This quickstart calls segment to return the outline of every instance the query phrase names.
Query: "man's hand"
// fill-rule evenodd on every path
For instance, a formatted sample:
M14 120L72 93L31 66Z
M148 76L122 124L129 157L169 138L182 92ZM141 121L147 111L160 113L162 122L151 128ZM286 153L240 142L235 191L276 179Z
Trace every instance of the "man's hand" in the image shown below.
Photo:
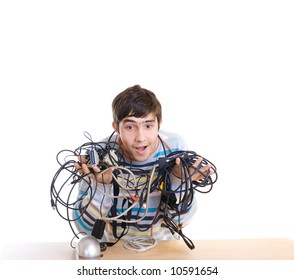
M192 179L192 181L198 181L204 178L213 174L214 174L214 170L210 169L212 166L211 164L207 164L203 166L198 170L201 172L196 171L196 170L199 166L204 158L200 157L194 162L193 167L190 167L190 174L193 174ZM173 167L172 171L173 175L179 178L181 178L181 173L182 175L181 168L181 162L180 158L176 158L175 163L177 164ZM203 175L201 174L205 174L205 176Z
M88 174L87 176L92 179L104 184L111 184L112 182L112 173L114 170L114 168L112 167L105 169L107 170L101 171L100 168L95 165L89 164L87 164L87 161L85 157L81 156L79 158L80 162L78 163L74 163L74 166L80 174ZM92 172L91 173L90 168L92 168L94 172Z

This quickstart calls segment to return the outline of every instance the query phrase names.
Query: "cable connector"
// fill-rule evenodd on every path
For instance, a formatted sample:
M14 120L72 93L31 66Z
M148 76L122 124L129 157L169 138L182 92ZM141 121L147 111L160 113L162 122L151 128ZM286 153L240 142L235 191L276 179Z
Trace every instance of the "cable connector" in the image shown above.
M98 166L99 162L99 156L96 150L95 149L91 149L89 152L90 161L92 165L94 165Z
M97 219L95 222L95 223L92 230L91 235L98 239L101 239L103 236L106 224L106 222L102 220Z
M138 202L138 201L137 197L131 194L130 193L130 198L131 198L133 202Z
M114 150L109 150L109 151L105 156L103 159L103 162L109 165L110 166L117 165L118 159L118 157Z
M160 171L162 169L165 168L167 162L167 158L165 157L162 157L158 158L158 167Z

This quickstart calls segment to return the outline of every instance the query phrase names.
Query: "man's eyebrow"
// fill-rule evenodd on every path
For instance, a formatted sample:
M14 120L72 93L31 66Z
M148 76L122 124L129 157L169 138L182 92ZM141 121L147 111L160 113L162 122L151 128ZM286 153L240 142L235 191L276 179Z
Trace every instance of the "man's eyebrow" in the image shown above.
M123 120L123 123L129 123L127 122L134 123L154 123L155 121L155 119L148 119L141 122L138 122L132 119L129 119L127 118Z

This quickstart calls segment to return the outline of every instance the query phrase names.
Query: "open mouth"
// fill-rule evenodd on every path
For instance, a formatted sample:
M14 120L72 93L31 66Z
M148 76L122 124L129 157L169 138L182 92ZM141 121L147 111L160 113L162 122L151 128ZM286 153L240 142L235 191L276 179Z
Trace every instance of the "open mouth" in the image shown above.
M138 147L135 147L135 150L139 153L144 153L148 146L142 146Z

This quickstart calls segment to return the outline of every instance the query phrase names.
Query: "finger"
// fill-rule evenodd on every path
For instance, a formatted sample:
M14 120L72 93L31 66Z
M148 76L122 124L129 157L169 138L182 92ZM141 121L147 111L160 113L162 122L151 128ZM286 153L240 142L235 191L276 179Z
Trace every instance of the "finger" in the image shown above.
M211 164L208 164L204 166L200 169L200 173L204 174L205 175L209 175L210 173Z
M82 169L79 163L74 163L74 166L77 171L81 174L83 173L82 170Z
M111 176L111 175L114 170L114 168L112 167L110 167L100 173L99 175L103 175L104 177L107 176Z
M180 165L180 158L176 158L175 160L175 164Z
M91 172L90 171L87 165L88 164L83 163L82 165L82 169L83 173L87 174Z
M203 167L203 172L207 172L211 167L213 165L210 164L208 164Z
M101 171L99 167L95 165L90 166L92 167L94 172L99 173Z
M214 174L216 172L212 169L211 168L208 172L208 174L209 176Z
M104 183L111 183L112 179L112 173L114 170L114 168L112 167L109 168L99 173L96 177L96 179L99 181L97 182Z
M193 177L193 180L197 181L198 180L205 178L207 176L213 175L214 171L209 169L213 166L210 164L206 164L206 165L201 167L200 169L198 168L200 163L199 163L196 168L196 170L198 170ZM199 160L201 159L202 162L202 158L200 158L199 159L195 162L194 167L195 167L197 163L197 161L201 161Z
M77 156L79 162L83 163L87 163L88 162L88 158L84 156L78 155L80 156Z
M89 159L88 157L84 156L80 156L80 161L83 163L88 163Z
M200 167L200 165L203 159L202 157L199 157L195 162L193 165L196 169L199 167Z

